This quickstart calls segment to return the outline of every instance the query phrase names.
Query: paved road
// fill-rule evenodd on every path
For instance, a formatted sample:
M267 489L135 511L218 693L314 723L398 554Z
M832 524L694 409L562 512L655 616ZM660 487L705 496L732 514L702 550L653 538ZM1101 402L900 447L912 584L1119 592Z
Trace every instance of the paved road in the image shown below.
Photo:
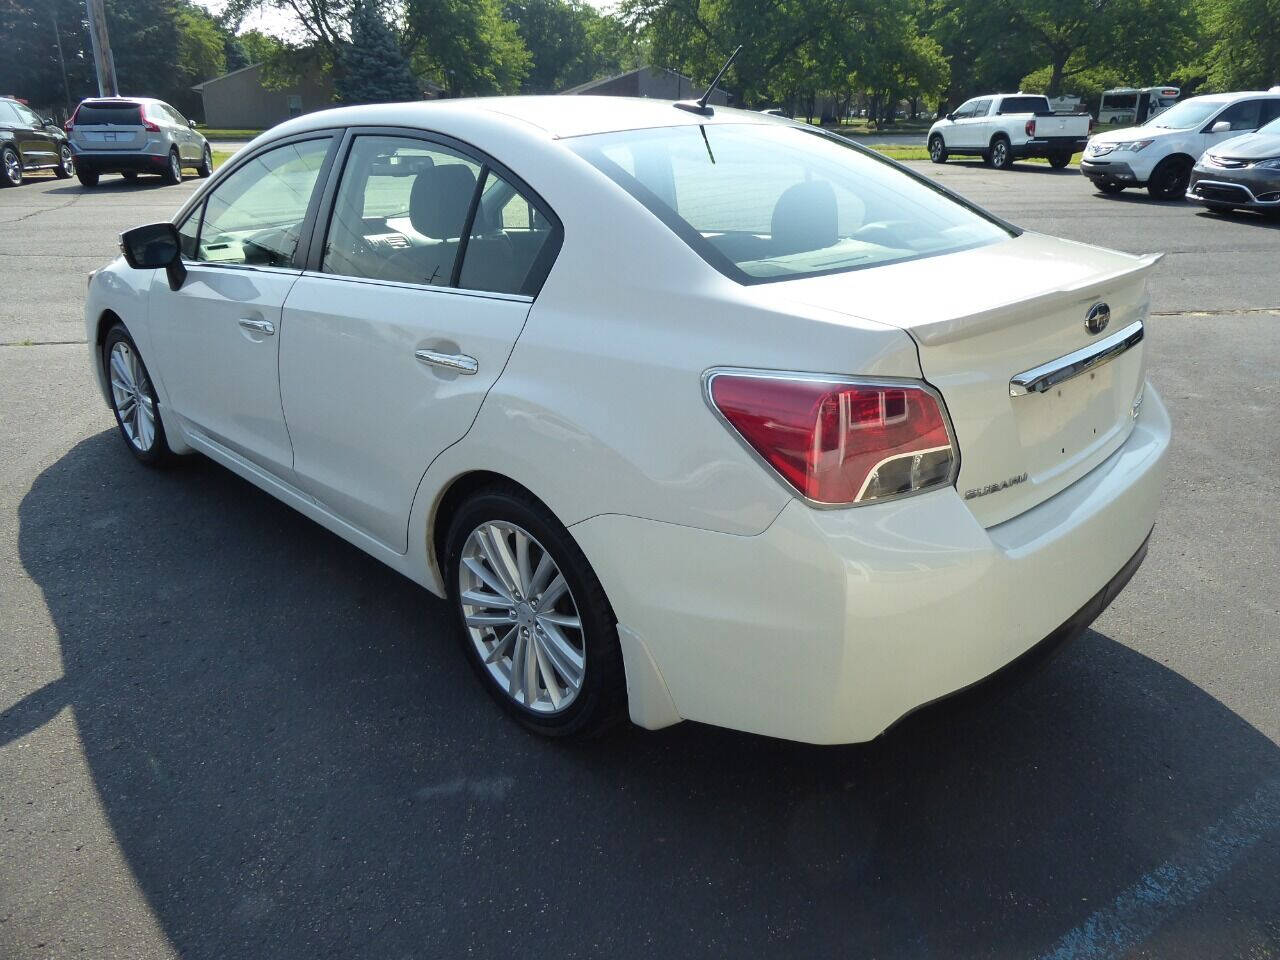
M687 724L654 735L632 730L587 746L550 745L519 732L490 705L443 629L443 605L248 485L199 458L159 474L135 466L112 431L77 344L0 347L0 792L0 956L93 958L649 956L1270 958L1280 956L1280 532L1273 496L1279 439L1280 309L1280 232L1250 220L1216 221L1186 207L1099 199L1077 177L955 164L931 173L1025 225L1135 250L1173 249L1159 276L1148 356L1178 429L1165 504L1146 566L1090 633L1008 696L922 713L871 746L815 749ZM79 339L82 274L109 254L118 228L167 214L190 187L120 189L109 182L92 195L52 181L0 192L0 341ZM1201 316L1183 312L1237 307L1252 311Z

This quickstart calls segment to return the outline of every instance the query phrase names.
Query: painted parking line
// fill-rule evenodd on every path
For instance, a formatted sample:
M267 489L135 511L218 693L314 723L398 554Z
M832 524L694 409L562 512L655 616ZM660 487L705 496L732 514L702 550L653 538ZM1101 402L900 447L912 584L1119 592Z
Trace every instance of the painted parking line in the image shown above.
M1280 777L1266 782L1254 795L1205 830L1188 849L1148 873L1114 899L1111 905L1099 910L1061 938L1054 948L1041 956L1041 960L1113 960L1148 939L1176 909L1193 901L1232 868L1238 859L1269 833L1280 828Z

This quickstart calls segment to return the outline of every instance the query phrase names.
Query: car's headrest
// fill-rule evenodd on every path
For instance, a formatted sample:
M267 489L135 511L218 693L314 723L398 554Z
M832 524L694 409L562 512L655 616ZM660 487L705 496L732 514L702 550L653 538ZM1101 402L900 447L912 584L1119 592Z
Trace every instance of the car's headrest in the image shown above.
M787 254L819 249L835 244L838 239L838 213L835 193L829 181L813 180L795 184L782 193L774 208L771 229L774 254Z
M413 228L422 235L436 239L450 239L460 237L476 184L475 175L466 165L452 163L445 165L436 165L418 172L411 191L409 214Z

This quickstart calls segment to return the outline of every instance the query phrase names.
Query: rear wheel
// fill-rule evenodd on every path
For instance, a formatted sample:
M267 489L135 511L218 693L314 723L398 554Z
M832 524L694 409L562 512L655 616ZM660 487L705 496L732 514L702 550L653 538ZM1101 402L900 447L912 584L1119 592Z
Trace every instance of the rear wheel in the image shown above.
M63 144L60 149L60 157L58 166L55 169L56 176L60 179L66 179L71 177L75 172L74 160L69 146Z
M544 735L558 737L595 734L606 729L625 716L625 680L615 620L602 586L575 541L548 509L518 487L502 484L480 490L461 506L450 524L443 563L465 653L492 696L525 727Z
M1010 142L1007 137L998 134L992 141L988 152L989 164L996 169L1003 170L1009 169L1014 162Z
M177 150L175 149L170 152L168 160L168 164L163 177L166 183L173 184L178 184L182 182L182 172L181 161Z
M1050 166L1054 169L1062 169L1070 164L1072 155L1068 153L1063 152L1051 154L1048 159Z
M1180 199L1185 195L1193 165L1188 158L1180 157L1169 157L1159 163L1153 171L1147 185L1149 195L1155 199L1170 200Z
M1096 186L1102 193L1112 195L1119 194L1125 189L1123 185L1115 181L1107 180L1096 183Z
M928 148L931 161L938 164L946 163L948 157L948 153L943 139L940 134L935 134L929 141Z
M23 171L21 161L15 149L11 147L5 147L0 153L0 186L17 186L21 184L23 177Z
M164 430L159 413L159 404L152 381L134 342L122 324L116 324L108 332L103 345L103 368L107 375L112 408L121 434L130 450L139 461L151 466L160 464L168 454Z

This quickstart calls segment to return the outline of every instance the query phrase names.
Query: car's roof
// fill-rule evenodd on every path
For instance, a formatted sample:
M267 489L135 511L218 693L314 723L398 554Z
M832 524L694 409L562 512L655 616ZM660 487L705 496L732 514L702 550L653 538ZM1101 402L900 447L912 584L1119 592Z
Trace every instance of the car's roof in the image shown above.
M461 115L473 116L480 111L497 120L535 127L552 138L564 138L597 133L668 126L723 123L792 124L790 120L755 112L715 106L712 114L705 116L676 108L672 102L647 98L547 95L443 100L343 107L307 114L293 119L272 130L272 134L289 134L327 127L356 125L427 126Z
M80 102L83 104L95 105L126 104L135 105L147 103L158 103L162 102L155 98L145 97L94 97L86 98Z
M1199 101L1227 103L1242 99L1261 97L1266 98L1278 98L1280 94L1266 91L1241 91L1211 94L1207 94L1193 97L1181 102Z

